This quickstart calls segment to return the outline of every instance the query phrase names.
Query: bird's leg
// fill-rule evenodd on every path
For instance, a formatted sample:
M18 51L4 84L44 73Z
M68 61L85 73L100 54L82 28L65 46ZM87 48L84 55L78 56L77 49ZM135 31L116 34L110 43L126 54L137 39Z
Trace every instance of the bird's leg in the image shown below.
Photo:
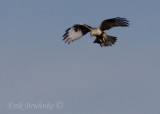
M99 40L102 44L102 39L100 39Z
M102 37L104 43L105 41L106 43L107 36L103 31Z
M106 42L105 38L103 36L103 42Z

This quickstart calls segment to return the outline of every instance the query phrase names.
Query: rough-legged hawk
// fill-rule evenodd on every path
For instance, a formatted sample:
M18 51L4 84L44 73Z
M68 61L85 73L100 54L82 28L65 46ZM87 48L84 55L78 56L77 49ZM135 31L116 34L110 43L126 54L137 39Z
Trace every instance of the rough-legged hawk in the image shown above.
M94 42L95 43L101 44L100 45L101 47L106 46L111 46L115 43L117 39L116 37L107 35L104 31L107 30L111 29L113 27L128 27L129 25L129 21L124 18L117 17L115 18L108 19L103 21L98 28L92 28L91 26L84 24L76 24L72 27L68 28L63 36L63 41L64 39L66 44L67 43L69 44L74 41L80 38L89 32L90 32L91 37L92 36L96 36L96 38Z

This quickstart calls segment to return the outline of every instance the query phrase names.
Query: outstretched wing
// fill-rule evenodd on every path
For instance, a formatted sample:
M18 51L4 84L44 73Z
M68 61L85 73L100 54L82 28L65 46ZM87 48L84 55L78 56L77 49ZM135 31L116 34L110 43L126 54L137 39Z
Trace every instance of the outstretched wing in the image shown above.
M80 38L84 35L91 31L92 27L88 26L90 25L82 24L75 24L74 26L69 28L69 30L68 28L63 36L63 41L64 39L66 44L67 42L69 44L74 41Z
M124 27L128 27L129 25L129 21L125 19L127 18L123 18L118 17L109 19L103 21L99 27L100 29L104 31L104 30L108 30L113 27L119 27L117 26Z

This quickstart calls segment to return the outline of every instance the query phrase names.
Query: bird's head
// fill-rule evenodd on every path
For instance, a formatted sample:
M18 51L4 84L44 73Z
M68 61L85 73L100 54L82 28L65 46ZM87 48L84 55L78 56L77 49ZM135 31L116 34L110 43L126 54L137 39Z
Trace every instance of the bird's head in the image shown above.
M96 32L96 29L92 29L90 33L91 36L95 36Z

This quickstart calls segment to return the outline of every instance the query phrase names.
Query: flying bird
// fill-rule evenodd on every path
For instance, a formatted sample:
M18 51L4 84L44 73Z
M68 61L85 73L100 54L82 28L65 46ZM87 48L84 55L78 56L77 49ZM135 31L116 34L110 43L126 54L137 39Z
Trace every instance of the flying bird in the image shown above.
M129 21L125 18L116 17L116 18L107 19L101 22L100 26L98 28L94 28L86 24L75 24L75 25L71 27L66 30L64 36L63 34L63 39L65 42L66 43L70 44L72 42L79 39L83 36L87 34L89 31L91 36L95 36L96 38L94 42L95 43L101 44L100 45L101 47L105 46L106 47L111 46L116 42L117 38L117 37L112 36L108 35L103 31L108 30L114 27L129 27Z

